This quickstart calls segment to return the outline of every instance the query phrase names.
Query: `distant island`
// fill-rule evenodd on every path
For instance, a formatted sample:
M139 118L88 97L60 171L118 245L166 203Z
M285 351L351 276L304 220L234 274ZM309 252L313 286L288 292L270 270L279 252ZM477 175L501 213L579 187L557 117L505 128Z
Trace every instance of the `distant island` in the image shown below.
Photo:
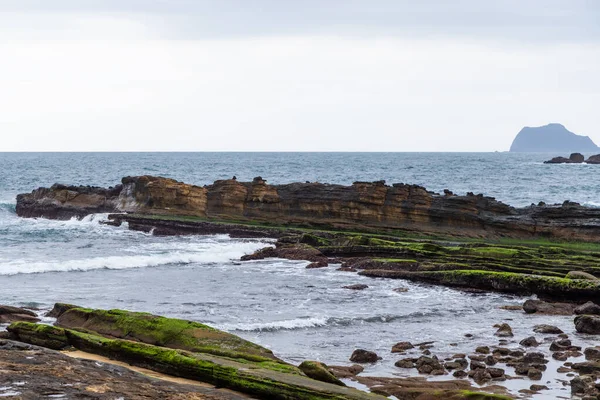
M578 135L568 130L562 124L552 123L547 125L538 127L524 127L517 135L510 148L510 152L558 152L562 153L577 152L599 152L600 148L587 136Z

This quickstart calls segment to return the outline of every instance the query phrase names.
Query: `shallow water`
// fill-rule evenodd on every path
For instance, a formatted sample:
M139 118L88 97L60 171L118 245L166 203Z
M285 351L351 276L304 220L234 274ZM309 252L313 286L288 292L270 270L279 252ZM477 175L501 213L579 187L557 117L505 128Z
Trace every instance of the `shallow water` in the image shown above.
M126 175L151 174L171 176L187 182L202 184L234 175L246 181L260 174L273 183L307 180L348 184L355 180L380 180L421 184L438 192L447 187L458 193L482 192L519 206L539 201L558 202L567 199L596 204L600 187L595 166L568 165L552 166L540 164L549 155L479 154L346 154L342 153L280 154L120 154L0 154L0 304L25 305L49 309L55 301L68 302L90 307L130 309L205 322L269 347L278 355L294 364L310 358L333 364L346 364L355 347L376 351L384 359L365 370L365 374L393 376L411 374L392 365L400 358L420 354L416 349L403 355L389 353L396 341L435 342L431 352L441 358L457 353L472 353L477 346L498 344L492 325L506 320L514 328L515 340L509 347L517 347L518 341L533 334L531 327L541 322L559 326L572 337L575 345L594 346L594 339L575 334L572 317L537 317L497 309L502 305L523 303L524 298L495 294L472 294L446 288L392 280L372 279L334 270L335 266L323 269L305 269L306 262L267 260L239 263L239 257L271 243L264 240L240 240L222 236L158 237L99 224L105 215L90 216L82 221L55 221L17 218L14 212L15 194L57 182L110 186ZM537 398L568 397L569 391L554 379L571 379L546 372L543 382L554 389ZM528 388L532 382L527 379L508 382L512 389ZM370 287L363 291L350 291L341 286L364 282ZM404 294L392 291L399 286L409 289ZM555 371L558 365L550 364L549 371Z

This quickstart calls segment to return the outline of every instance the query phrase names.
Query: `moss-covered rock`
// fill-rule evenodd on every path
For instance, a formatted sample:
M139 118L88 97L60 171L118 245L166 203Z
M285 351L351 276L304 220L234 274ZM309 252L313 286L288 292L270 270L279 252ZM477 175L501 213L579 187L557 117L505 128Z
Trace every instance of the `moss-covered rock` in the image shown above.
M219 387L224 387L266 399L297 400L384 400L379 396L370 394L353 389L315 380L310 378L283 364L258 362L253 362L243 359L235 359L203 353L197 353L120 339L113 339L74 330L22 322L10 325L10 330L19 340L29 343L45 343L60 338L61 347L72 346L78 349L171 375L207 382Z
M341 386L345 386L345 384L337 378L330 372L325 364L315 361L305 361L300 364L299 369L306 374L310 378L324 382L326 382Z
M88 332L93 332L106 337L125 339L160 346L247 360L254 362L283 362L273 355L272 351L236 336L197 322L163 317L145 313L116 310L96 310L84 308L70 308L59 316L56 326Z
M38 324L26 322L15 322L7 327L8 332L19 341L44 347L56 350L60 350L69 346L69 342L64 329L47 325Z

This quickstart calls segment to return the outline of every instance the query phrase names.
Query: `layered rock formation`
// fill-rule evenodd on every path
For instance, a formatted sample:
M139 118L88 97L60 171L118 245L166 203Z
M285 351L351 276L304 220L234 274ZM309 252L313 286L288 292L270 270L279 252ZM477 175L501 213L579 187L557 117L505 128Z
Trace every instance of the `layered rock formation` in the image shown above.
M207 220L246 222L250 221L274 225L314 227L371 231L409 230L430 234L476 237L495 237L504 236L521 238L535 236L595 241L600 233L600 210L582 207L575 203L567 202L559 206L534 206L518 209L482 195L455 196L448 191L443 196L433 193L420 186L401 184L387 185L383 182L356 182L350 186L316 183L296 183L281 185L269 185L260 177L250 182L240 182L234 179L217 181L211 185L200 187L161 177L142 176L123 178L122 184L109 189L55 185L50 188L41 188L17 197L17 215L24 217L40 217L66 219L98 212L122 212L153 216L144 222L149 228L169 219L155 216L198 217L194 219L180 219L182 223L195 224Z

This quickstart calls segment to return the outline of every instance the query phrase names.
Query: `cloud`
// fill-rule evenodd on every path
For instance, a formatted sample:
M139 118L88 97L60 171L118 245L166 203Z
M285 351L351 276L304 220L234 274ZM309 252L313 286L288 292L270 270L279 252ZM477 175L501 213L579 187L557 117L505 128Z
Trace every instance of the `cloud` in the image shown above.
M269 0L167 0L158 1L136 0L90 0L83 2L79 0L21 0L0 5L0 11L11 12L66 14L64 13L118 15L144 21L166 39L200 39L226 37L264 36L316 35L430 37L447 36L488 38L498 40L541 42L564 42L599 41L600 28L595 17L600 13L600 3L592 0L505 0L498 2L475 0L418 0L315 0L293 1Z

